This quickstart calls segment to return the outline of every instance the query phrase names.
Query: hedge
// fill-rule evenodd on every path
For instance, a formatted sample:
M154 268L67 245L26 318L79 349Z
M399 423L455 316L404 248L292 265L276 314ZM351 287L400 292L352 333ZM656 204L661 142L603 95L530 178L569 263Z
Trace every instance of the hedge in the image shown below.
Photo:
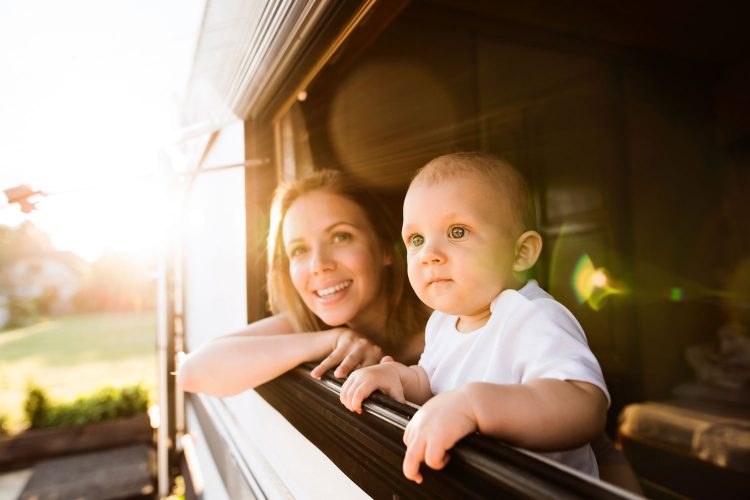
M87 396L80 397L71 402L56 402L51 400L44 389L34 385L30 385L24 407L26 420L30 428L70 427L119 418L132 416L136 414L146 412L148 407L148 389L139 384L123 388L105 387Z

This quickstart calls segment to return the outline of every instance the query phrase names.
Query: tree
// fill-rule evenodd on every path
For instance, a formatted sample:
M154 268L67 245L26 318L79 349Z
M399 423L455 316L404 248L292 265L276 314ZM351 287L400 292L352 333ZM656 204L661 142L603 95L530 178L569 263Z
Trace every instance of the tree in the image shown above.
M48 235L38 228L31 221L26 221L17 227L12 227L0 225L0 291L4 290L8 290L9 285L7 273L14 263L24 256L55 251L54 247Z
M108 252L92 265L88 278L83 288L76 297L76 304L79 309L90 311L134 311L154 308L156 299L155 288L155 280L152 268L148 263L137 260L126 254Z

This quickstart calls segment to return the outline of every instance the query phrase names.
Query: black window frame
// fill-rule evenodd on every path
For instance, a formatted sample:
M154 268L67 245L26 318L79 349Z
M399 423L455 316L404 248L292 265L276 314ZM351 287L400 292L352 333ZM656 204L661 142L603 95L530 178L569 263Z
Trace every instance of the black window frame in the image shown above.
M424 481L419 485L406 479L401 471L405 447L402 442L403 428L416 411L415 407L399 403L377 392L365 401L362 415L349 412L338 400L342 381L327 373L320 381L309 376L311 365L303 365L255 389L274 408L307 439L324 453L338 468L372 498L486 498L491 497L514 498L565 498L630 499L638 497L620 488L554 464L543 458L508 445L500 441L476 434L462 439L451 451L451 461L441 472L422 466ZM187 402L193 407L224 484L232 486L231 497L261 498L265 496L249 465L242 457L242 446L229 431L221 426L222 419L218 413L229 410L213 397L201 395L190 395Z

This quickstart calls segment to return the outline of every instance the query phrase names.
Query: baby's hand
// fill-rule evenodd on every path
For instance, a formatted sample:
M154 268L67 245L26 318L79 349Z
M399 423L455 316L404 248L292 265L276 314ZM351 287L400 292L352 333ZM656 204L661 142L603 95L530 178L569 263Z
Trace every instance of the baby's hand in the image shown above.
M343 385L340 395L340 400L349 410L362 414L361 402L376 390L380 390L390 397L400 402L405 402L403 388L396 362L386 361L379 364L356 370L351 374Z
M460 389L436 395L425 403L414 415L405 430L403 440L407 447L403 465L403 473L409 479L421 484L423 478L419 471L420 463L424 461L431 468L437 470L442 469L448 462L449 456L446 452L454 446L456 442L477 429L477 423L468 398Z

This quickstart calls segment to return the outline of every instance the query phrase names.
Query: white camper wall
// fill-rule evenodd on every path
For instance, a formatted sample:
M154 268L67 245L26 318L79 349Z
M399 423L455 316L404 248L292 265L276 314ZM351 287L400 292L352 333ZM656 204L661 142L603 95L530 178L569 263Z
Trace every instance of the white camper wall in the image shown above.
M183 234L183 286L186 350L190 351L214 337L240 329L247 324L246 286L244 169L238 168L212 172L205 172L196 176L187 198ZM193 412L189 409L187 415L188 431L194 444L201 479L195 486L202 489L203 498L210 500L224 500L229 498L213 460L204 435ZM202 164L207 168L244 162L244 124L239 121L222 130Z
M196 176L186 204L186 221L183 239L183 279L186 346L188 352L214 337L243 328L247 323L244 169L237 168L213 172L205 172ZM243 123L239 121L222 130L203 163L205 168L244 163L244 133Z

